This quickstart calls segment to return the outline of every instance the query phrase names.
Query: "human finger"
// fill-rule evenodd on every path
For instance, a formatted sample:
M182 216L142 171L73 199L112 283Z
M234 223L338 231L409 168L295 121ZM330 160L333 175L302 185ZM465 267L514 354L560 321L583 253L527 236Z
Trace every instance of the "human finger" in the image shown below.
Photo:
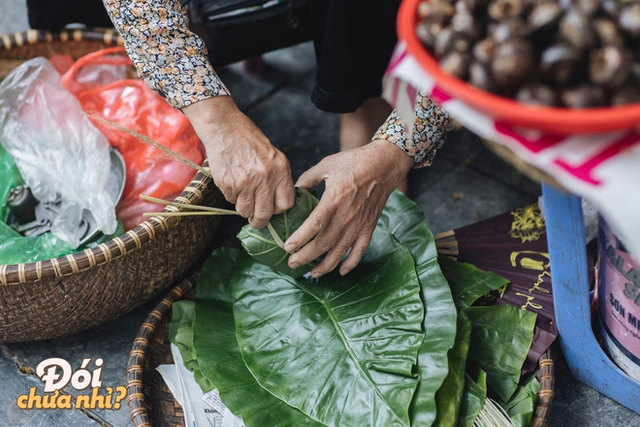
M353 240L353 233L343 233L339 226L327 228L321 232L301 249L289 258L289 264L291 268L310 263L325 254L325 258L315 269L317 275L313 277L318 277L329 272L335 268L344 255L346 255Z
M254 213L254 193L252 192L244 191L238 195L235 206L236 211L244 218L252 218Z
M274 205L273 194L271 191L257 190L254 196L254 208L252 216L249 217L249 224L256 229L261 229L266 227L274 212Z
M279 214L291 209L295 202L295 191L290 173L278 183L275 190L274 213Z
M359 236L353 243L351 250L347 258L340 267L339 273L343 276L347 274L355 268L359 264L371 241L372 233L364 233Z
M329 203L324 203L323 198L309 216L303 223L287 240L284 247L286 251L293 252L299 249L302 251L307 243L327 227L336 213L337 207ZM334 241L330 242L324 239L319 242L314 243L314 247L315 251L325 249L316 256L308 261L310 261L329 250L337 240L339 236L336 236ZM293 261L290 257L290 262L297 262L298 258L303 258L297 254L293 256ZM311 253L311 248L305 250L302 254Z
M349 251L353 243L355 235L351 232L345 232L342 236L332 247L326 254L322 262L313 268L311 272L312 277L316 278L333 271L342 259ZM315 239L322 238L322 236L319 236Z
M312 167L300 175L295 185L301 188L310 189L315 187L321 183L326 178L323 170L325 169L321 167L322 162Z

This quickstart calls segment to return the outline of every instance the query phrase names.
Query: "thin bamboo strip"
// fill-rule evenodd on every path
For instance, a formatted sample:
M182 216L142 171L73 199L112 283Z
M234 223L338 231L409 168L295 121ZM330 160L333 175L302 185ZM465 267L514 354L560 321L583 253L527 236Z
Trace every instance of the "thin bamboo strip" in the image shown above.
M178 212L148 212L141 214L145 217L167 217L171 218L174 217L197 216L217 216L230 215L226 213L222 213L199 211L194 211L188 212L180 211Z
M457 250L442 249L438 249L437 252L442 255L457 256L459 255L459 251Z
M168 201L150 196L142 194L140 194L140 198L149 201L159 204L170 206L192 209L193 210L204 211L222 215L240 215L237 211L225 209L206 206L196 205L183 203L172 201ZM179 213L177 212L165 212L164 214L171 213L169 214ZM159 214L154 212L149 214ZM153 216L149 215L145 214L145 216Z
M439 248L456 248L458 247L458 243L456 242L446 242L436 241L436 247Z
M158 142L148 136L131 129L111 120L105 118L94 112L84 112L88 117L99 122L109 125L130 135L133 136L142 142L159 150L166 154L170 157L184 164L189 166L207 176L211 178L212 176L208 169L195 163Z
M435 234L434 235L434 240L441 240L448 237L453 237L455 234L454 230L448 230L443 232Z

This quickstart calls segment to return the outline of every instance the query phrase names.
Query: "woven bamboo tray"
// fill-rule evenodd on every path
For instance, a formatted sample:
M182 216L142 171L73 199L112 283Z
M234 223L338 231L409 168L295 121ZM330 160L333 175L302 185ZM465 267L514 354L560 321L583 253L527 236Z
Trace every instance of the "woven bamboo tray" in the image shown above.
M183 411L159 373L155 370L158 365L173 363L168 336L168 326L170 321L172 303L182 298L193 298L195 285L198 278L198 274L193 274L176 286L150 313L142 325L134 341L129 357L126 374L127 399L131 417L136 427L184 427ZM540 357L536 374L541 384L538 403L530 427L547 427L554 394L555 368L552 349L548 349Z
M11 342L42 340L79 332L112 320L129 312L159 294L184 276L205 253L216 234L220 219L214 215L193 217L153 217L121 236L93 248L63 257L28 264L0 265L0 341ZM55 33L33 30L0 37L0 79L22 62L37 56L51 57L56 54L69 54L76 58L105 47L123 44L114 30L103 29L83 30L77 29ZM209 177L194 172L195 177L176 200L182 203L221 206L224 199ZM183 210L169 207L164 210Z

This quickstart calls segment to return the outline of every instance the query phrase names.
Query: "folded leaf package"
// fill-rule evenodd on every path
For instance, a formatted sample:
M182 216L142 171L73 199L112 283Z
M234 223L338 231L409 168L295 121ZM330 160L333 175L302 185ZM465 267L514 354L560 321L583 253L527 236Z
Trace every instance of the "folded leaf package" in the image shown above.
M290 254L284 248L284 243L293 232L298 229L320 201L312 193L304 189L296 188L296 195L294 207L281 214L275 215L271 218L268 226L260 230L254 228L249 225L244 226L237 236L245 250L251 257L281 273L297 278L309 272L313 267L319 263L320 259L292 270L287 264Z

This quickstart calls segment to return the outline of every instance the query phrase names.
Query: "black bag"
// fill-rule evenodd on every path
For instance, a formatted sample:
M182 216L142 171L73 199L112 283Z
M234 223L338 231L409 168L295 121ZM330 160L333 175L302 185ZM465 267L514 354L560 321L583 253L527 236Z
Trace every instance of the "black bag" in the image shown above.
M27 5L29 24L31 28L43 30L58 31L64 28L68 25L78 23L90 27L99 27L110 28L113 26L111 21L101 0L27 0Z
M298 44L312 39L311 10L311 0L187 0L191 27L205 42L209 51L208 58L213 66L222 66L235 62L260 56L264 53Z

